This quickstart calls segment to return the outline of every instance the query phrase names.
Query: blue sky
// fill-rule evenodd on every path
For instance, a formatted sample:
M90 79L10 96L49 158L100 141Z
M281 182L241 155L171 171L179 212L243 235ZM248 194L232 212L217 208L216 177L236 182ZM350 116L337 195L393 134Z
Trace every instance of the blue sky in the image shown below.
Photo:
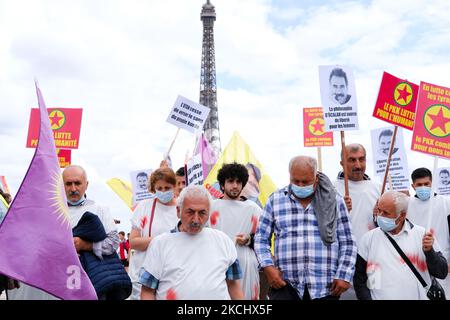
M122 1L51 1L1 0L0 5L0 110L4 116L0 117L0 175L6 175L13 193L17 191L34 152L25 148L30 108L37 105L32 79L38 79L48 107L84 108L79 150L73 152L73 162L86 168L91 183L87 195L109 206L114 216L122 221L121 229L128 230L130 213L126 207L104 183L113 176L129 180L129 173L134 170L157 167L177 129L165 121L178 94L198 101L202 32L200 13L203 0L144 1L140 0ZM245 140L279 188L288 183L288 161L297 154L316 155L315 149L303 148L301 108L320 106L318 65L344 64L354 70L359 113L360 131L346 133L347 142L362 142L368 149L368 173L372 176L370 129L386 126L384 122L371 117L383 70L414 82L425 81L449 87L450 57L450 3L444 0L356 1L320 1L214 0L216 11L215 38L219 115L223 149L236 129ZM173 147L172 158L175 168L182 164L188 147L192 153L194 135L182 131ZM333 179L339 170L339 139L335 133L335 147L323 149L323 155L328 161L323 170ZM410 171L419 166L433 166L432 157L408 151ZM407 131L404 138L406 150L410 149L411 134ZM449 166L448 161L439 160L440 165Z

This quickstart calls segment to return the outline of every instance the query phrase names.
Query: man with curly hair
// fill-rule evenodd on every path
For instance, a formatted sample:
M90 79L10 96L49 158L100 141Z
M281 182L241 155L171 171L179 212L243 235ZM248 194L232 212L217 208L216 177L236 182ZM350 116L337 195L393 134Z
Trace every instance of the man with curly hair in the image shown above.
M211 211L210 224L211 227L222 231L228 235L235 244L241 269L243 273L242 286L242 290L246 299L259 299L259 294L260 288L259 281L258 264L255 253L253 249L253 239L261 211L260 207L251 200L243 200L240 196L243 189L248 181L249 177L248 170L244 165L236 163L224 164L218 173L217 179L224 196L213 203Z

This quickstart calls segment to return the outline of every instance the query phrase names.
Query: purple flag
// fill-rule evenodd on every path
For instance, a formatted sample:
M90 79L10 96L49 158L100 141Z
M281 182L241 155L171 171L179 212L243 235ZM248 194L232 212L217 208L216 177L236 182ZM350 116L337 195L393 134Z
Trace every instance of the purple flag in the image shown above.
M47 292L61 299L97 299L95 291L89 279L81 265L73 243L73 239L65 193L56 153L55 145L46 107L39 88L36 82L36 88L40 112L40 125L39 142L27 173L12 204L0 227L0 273Z
M204 136L204 133L202 133L199 139L196 147L194 151L194 155L201 153L202 157L203 178L206 179L209 173L217 161L218 157L210 146L207 140Z

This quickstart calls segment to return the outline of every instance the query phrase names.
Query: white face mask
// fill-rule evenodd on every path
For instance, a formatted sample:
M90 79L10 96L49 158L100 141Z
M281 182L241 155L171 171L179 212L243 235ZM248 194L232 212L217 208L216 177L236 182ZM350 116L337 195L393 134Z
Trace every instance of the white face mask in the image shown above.
M171 201L173 199L174 195L174 191L173 190L165 191L167 192L159 191L157 190L155 194L159 201L160 201L163 203L167 203Z

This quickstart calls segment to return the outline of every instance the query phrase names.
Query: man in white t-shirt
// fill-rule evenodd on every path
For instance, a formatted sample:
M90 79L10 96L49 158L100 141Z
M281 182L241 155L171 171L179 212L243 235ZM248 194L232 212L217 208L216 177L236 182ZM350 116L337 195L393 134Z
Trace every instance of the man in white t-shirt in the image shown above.
M141 300L169 300L173 299L186 300L219 300L240 299L244 298L239 280L242 276L234 244L224 232L204 227L209 218L209 213L212 201L208 191L203 186L191 185L183 189L177 200L177 208L181 213L181 230L184 232L166 233L155 237L150 245L140 274L139 281L142 285Z
M416 192L416 195L410 199L408 209L408 217L411 222L419 225L427 229L429 228L434 235L441 246L443 255L449 263L450 255L450 234L449 229L450 217L450 197L438 195L434 193L432 197L432 174L430 170L422 167L414 170L411 175L412 182L412 186ZM450 299L450 278L448 275L447 278L439 281L445 290L447 299Z
M373 220L373 212L376 202L380 195L381 186L371 180L367 174L365 174L366 168L366 149L360 144L351 144L346 146L347 167L348 177L349 196L345 196L344 175L343 171L339 172L337 179L334 183L334 185L341 196L343 197L349 212L349 217L352 227L352 231L355 237L356 243L358 243L362 236L367 232L375 227ZM342 294L341 300L356 300L356 294L352 287ZM341 166L344 166L343 158L341 153Z
M262 210L256 203L250 200L241 201L240 195L248 180L249 175L247 169L244 165L236 163L229 163L222 166L217 175L217 179L224 195L223 198L214 201L212 206L210 224L211 228L220 230L227 234L233 242L235 242L240 266L243 273L242 288L246 300L258 300L260 291L258 263L253 247L254 237L256 231L258 219L261 214Z
M347 165L349 192L349 196L345 197L344 178L344 173L340 172L337 179L334 184L336 188L345 201L348 209L353 232L357 243L364 234L375 227L373 220L373 210L380 195L380 191L381 187L377 183L373 182L366 173L366 149L360 144L351 144L346 146ZM340 163L343 167L342 157Z
M447 262L440 250L439 245L431 232L427 232L421 226L413 224L406 219L408 207L408 197L402 193L394 191L390 191L383 194L378 201L377 210L377 223L379 227L370 231L363 236L358 244L358 252L354 282L354 286L358 299L367 300L427 300L426 290L389 240L388 235L393 239L405 254L428 285L432 282L430 276L442 279L447 276Z

